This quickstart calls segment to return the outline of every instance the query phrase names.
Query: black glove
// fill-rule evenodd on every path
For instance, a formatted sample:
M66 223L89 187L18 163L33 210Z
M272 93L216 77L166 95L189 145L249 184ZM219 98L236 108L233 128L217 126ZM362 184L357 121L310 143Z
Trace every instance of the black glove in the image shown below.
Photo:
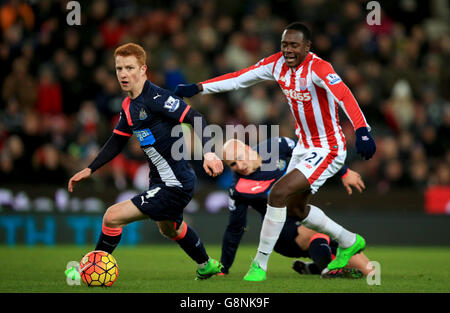
M372 157L376 150L376 146L375 142L373 138L366 127L361 127L357 129L355 133L356 137L356 148L357 154L361 155L366 161Z
M181 84L177 85L174 91L175 95L176 95L180 97L191 97L199 93L199 89L197 84L193 83L194 84Z

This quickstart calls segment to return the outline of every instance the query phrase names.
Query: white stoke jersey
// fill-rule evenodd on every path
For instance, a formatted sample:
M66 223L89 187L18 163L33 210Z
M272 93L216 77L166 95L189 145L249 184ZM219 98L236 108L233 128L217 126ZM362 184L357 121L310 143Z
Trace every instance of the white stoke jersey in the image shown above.
M261 60L256 64L245 69L201 82L203 86L203 94L218 93L248 87L265 80L273 80L277 81L285 95L296 122L295 128L300 144L306 148L317 147L341 151L346 150L345 137L339 124L338 113L338 104L342 108L353 125L355 130L361 127L366 127L370 130L363 114L350 90L335 72L330 63L323 60L316 55L310 52L302 63L296 68L290 68L286 65L283 55L279 52Z

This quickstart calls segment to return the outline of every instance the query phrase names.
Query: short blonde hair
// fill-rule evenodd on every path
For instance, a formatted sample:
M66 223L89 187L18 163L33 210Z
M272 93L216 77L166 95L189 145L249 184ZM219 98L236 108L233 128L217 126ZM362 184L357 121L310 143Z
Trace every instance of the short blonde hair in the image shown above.
M146 65L146 53L144 49L139 45L134 43L129 43L122 45L117 48L114 53L114 57L121 56L135 56L137 60L139 66Z

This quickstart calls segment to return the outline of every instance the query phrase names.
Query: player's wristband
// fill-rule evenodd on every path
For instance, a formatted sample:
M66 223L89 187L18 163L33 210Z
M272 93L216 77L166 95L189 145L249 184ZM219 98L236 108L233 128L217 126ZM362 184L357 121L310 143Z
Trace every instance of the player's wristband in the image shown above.
M348 167L344 164L341 169L336 173L342 178L346 177L348 174Z

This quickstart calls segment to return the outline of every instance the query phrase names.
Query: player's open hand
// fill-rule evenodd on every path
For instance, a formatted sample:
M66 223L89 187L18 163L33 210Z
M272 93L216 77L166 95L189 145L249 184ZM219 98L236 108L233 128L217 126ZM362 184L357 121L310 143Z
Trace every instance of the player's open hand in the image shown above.
M359 173L353 171L349 168L347 173L342 178L342 182L348 194L351 195L352 193L352 187L359 191L361 193L365 188L364 182L363 181Z
M75 184L82 180L87 178L91 175L92 171L90 168L85 168L74 175L69 181L68 186L68 190L69 192L73 192L73 187L74 189Z
M203 167L206 173L211 176L215 177L219 175L223 172L223 164L222 162L215 153L209 152L204 155L204 162Z

